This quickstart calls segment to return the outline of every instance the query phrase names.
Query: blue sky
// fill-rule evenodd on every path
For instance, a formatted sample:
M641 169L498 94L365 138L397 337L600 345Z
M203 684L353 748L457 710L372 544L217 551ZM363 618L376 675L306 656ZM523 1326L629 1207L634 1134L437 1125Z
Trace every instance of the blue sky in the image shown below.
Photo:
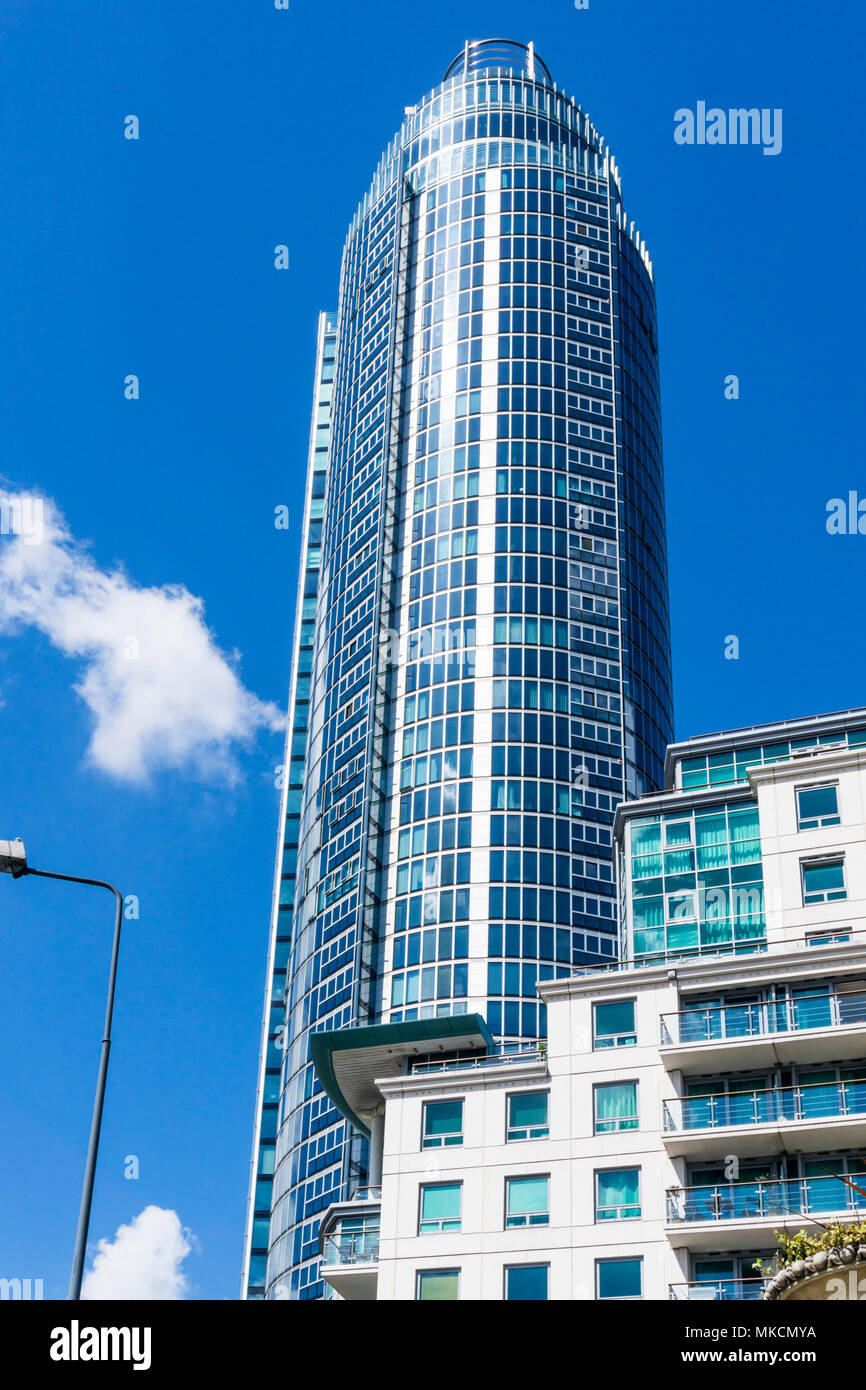
M502 3L442 0L434 13L388 0L371 7L293 0L287 14L268 1L41 6L9 0L0 19L0 243L2 254L0 433L4 484L51 498L101 573L124 569L112 592L122 606L133 586L181 585L202 600L215 647L238 656L237 675L258 700L285 707L317 309L335 306L340 253L349 218L406 106L436 83L466 37L532 38L559 83L575 94L616 152L627 200L653 255L658 291L678 736L864 703L863 588L866 537L827 535L827 500L866 489L862 437L862 17L848 4L699 7L691 0ZM0 632L3 749L0 836L21 834L35 866L108 878L140 900L140 918L126 923L108 1097L90 1235L107 1239L149 1205L174 1210L195 1238L184 1264L190 1298L235 1298L238 1289L277 807L273 771L283 752L263 705L234 701L221 742L223 775L207 777L200 758L165 767L158 738L142 748L151 776L131 783L87 759L95 716L75 690L86 670L47 623ZM0 1276L43 1278L45 1297L63 1296L67 1285L100 1034L112 901L88 889L6 878L0 885L2 1103ZM674 144L674 111L697 104L783 108L783 152ZM291 270L273 269L275 244L290 245ZM274 507L290 506L290 532L273 529ZM122 138L127 114L140 117L141 139ZM127 374L140 376L140 400L123 399ZM740 400L724 400L724 377L739 376ZM164 614L193 624L195 616L167 599ZM739 661L723 658L729 634L740 638ZM124 1179L124 1159L138 1156L139 1180Z

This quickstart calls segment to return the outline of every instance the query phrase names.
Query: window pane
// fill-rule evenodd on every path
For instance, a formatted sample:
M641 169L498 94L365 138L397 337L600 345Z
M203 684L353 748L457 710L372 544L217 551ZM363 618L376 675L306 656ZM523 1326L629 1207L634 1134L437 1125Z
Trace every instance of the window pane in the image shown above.
M831 889L843 886L843 874L841 861L836 863L804 866L804 875L808 890Z
M801 825L807 821L819 823L826 817L838 818L838 812L837 788L833 786L800 789L797 794L798 800L798 815Z
M548 1092L513 1095L509 1099L509 1129L527 1129L548 1126Z
M507 1212L508 1224L547 1224L540 1219L548 1214L548 1176L520 1178L507 1180Z
M543 1301L548 1299L548 1277L549 1267L545 1265L521 1265L506 1268L506 1291L505 1296L507 1301Z
M641 1297L641 1259L598 1260L598 1298L618 1298Z
M513 1179L509 1181L509 1211L514 1212L542 1211L547 1209L547 1177L537 1177L519 1179Z
M649 853L661 849L661 827L659 821L642 823L633 823L631 838L632 853L636 855Z
M595 1005L594 1013L595 1023L595 1041L604 1043L605 1038L610 1046L617 1037L633 1039L635 1031L634 1010L634 1001L628 1000Z
M639 1169L616 1169L597 1173L597 1214L600 1219L620 1219L640 1216L639 1193Z
M424 1107L424 1127L423 1134L425 1147L460 1144L462 1137L463 1101L428 1102Z
M846 895L844 880L844 865L842 859L830 862L803 864L804 899L806 903L844 899Z
M596 1130L601 1133L618 1129L637 1127L637 1082L623 1082L596 1086L595 1092L596 1112Z
M455 1270L439 1271L422 1272L418 1273L417 1292L417 1299L421 1301L434 1300L457 1300L459 1271Z
M461 1184L443 1184L422 1187L422 1203L421 1212L423 1220L452 1220L460 1217Z

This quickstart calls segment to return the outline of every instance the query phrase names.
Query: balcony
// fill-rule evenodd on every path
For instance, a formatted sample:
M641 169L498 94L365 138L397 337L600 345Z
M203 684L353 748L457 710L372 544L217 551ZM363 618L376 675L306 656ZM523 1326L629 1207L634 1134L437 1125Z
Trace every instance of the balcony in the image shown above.
M322 1258L321 1273L323 1278L342 1299L353 1301L373 1301L377 1297L381 1188L358 1188L349 1201L334 1204L323 1215L319 1236Z
M669 1297L673 1300L724 1301L728 1300L747 1301L760 1300L770 1276L766 1278L732 1279L723 1279L711 1282L678 1283L669 1285Z
M502 1051L468 1057L430 1060L420 1060L410 1059L409 1066L412 1075L419 1075L444 1072L476 1071L483 1068L523 1064L535 1062L546 1064L547 1053L546 1045L531 1044L521 1044Z
M734 1070L804 1061L821 1062L845 1054L856 1057L866 1051L866 990L859 987L848 991L839 989L760 1003L735 1003L660 1015L660 1055L666 1067L688 1072Z
M722 1157L732 1151L726 1146L735 1140L738 1157L751 1157L767 1151L768 1129L784 1153L799 1149L805 1152L856 1147L866 1142L866 1080L829 1081L776 1089L764 1088L697 1097L680 1097L663 1102L662 1140L668 1153L710 1158Z
M813 1225L816 1217L822 1225L831 1220L848 1220L866 1214L866 1192L860 1192L843 1176L829 1174L825 1177L794 1179L770 1179L671 1189L667 1193L666 1232L673 1246L694 1249L732 1249L773 1243L774 1232L778 1229L795 1230Z

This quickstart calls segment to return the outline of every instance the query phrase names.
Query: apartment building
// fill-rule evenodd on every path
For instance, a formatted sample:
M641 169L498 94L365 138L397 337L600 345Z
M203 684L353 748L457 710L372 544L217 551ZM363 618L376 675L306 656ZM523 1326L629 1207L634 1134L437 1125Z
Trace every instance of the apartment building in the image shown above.
M546 1045L497 1045L480 1013L319 1034L312 1045L320 1081L342 1113L371 1140L370 1185L324 1213L321 1273L336 1297L371 1299L760 1299L777 1231L813 1230L866 1209L866 709L694 738L668 748L665 790L619 806L614 833L621 915L621 961L611 967L562 969L537 985L548 1018ZM515 923L513 952L518 959L521 924ZM513 949L504 941L504 970Z

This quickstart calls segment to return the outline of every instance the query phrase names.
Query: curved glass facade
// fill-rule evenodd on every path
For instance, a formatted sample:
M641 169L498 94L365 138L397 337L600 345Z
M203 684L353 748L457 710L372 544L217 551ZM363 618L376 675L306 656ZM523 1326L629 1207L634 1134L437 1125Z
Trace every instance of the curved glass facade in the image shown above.
M327 477L307 684L303 785L290 855L288 905L275 905L272 946L286 944L286 1024L278 1102L271 1096L270 1225L263 1187L251 1199L244 1288L250 1297L322 1297L317 1238L320 1213L366 1177L366 1141L353 1134L318 1086L309 1058L310 1031L479 1011L504 1044L545 1035L546 1025L535 982L614 957L617 928L611 829L615 804L663 786L664 750L672 735L664 512L654 290L650 260L623 207L617 166L586 114L552 82L533 48L500 40L467 46L444 82L409 111L349 229L341 273L333 390L327 397Z

